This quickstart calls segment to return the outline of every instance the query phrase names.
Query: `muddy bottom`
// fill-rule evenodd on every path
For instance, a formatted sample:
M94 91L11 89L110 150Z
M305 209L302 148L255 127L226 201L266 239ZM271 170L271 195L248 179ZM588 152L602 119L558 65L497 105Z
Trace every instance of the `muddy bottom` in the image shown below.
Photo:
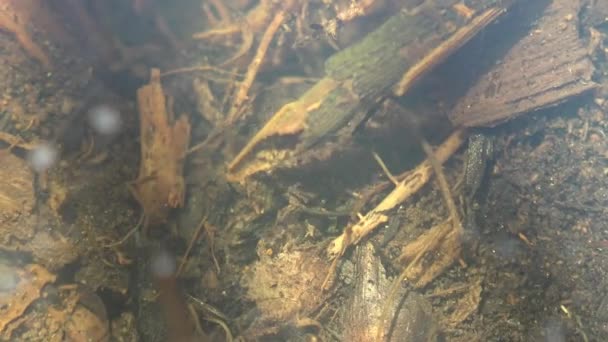
M496 341L601 341L608 337L606 318L607 225L604 218L608 196L605 179L607 148L604 133L606 123L605 112L592 105L590 110L584 104L580 110L571 105L519 120L497 131L499 139L498 156L478 218L480 243L477 263L484 275L483 298L479 313L470 324L463 327L481 330L480 339Z

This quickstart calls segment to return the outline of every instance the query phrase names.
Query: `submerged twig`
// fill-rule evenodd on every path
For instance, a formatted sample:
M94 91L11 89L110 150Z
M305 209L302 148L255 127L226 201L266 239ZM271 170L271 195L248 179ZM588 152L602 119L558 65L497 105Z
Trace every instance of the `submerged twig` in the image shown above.
M412 247L408 256L412 256L411 260L392 285L385 303L379 322L377 341L382 341L389 328L388 324L393 320L387 320L392 304L395 300L402 282L407 278L416 286L420 287L427 284L453 262L454 258L460 251L459 238L462 233L462 225L445 176L440 163L429 144L423 140L422 145L423 149L427 155L427 160L436 175L443 198L450 214L447 220L434 227L411 243L405 248ZM454 247L437 256L435 262L426 268L424 273L421 263L427 252L438 249L444 247ZM400 259L404 259L405 250Z
M375 152L373 152L373 156L376 161L379 165L387 177L394 185L398 185L399 183L398 179L392 174L384 162L379 155Z
M112 248L120 245L126 242L130 237L134 235L141 226L144 221L145 215L143 211L136 225L121 239L120 240L110 244L103 245L102 247L105 248Z
M448 209L450 217L453 221L459 225L461 221L454 201L452 196L451 191L441 165L435 156L431 146L427 142L423 140L422 145L423 149L427 156L428 160L432 167L436 175L437 179L444 201L444 202Z
M355 244L374 230L379 225L389 220L385 212L392 209L415 193L425 185L431 177L432 171L432 167L428 159L407 175L385 199L372 210L362 217L356 224L345 229L343 234L333 240L328 249L328 254L333 258L337 258L343 255L344 251L350 246ZM465 140L466 132L461 129L453 133L436 151L434 155L438 162L443 163L454 153L455 153Z
M201 220L193 235L183 256L180 264L176 272L176 277L179 277L182 272L185 265L187 261L187 259L195 243L198 239L207 219L207 215L205 215Z
M3 141L9 144L10 144L10 148L17 147L22 148L26 150L32 150L34 149L40 145L40 143L35 141L33 142L28 142L24 141L21 137L13 135L9 133L0 131L0 141Z
M284 21L287 13L283 10L277 13L267 28L261 40L256 53L242 81L235 91L234 99L228 115L224 122L214 128L214 130L201 142L191 147L187 152L187 155L199 150L207 148L212 145L216 144L218 141L229 128L243 116L244 110L243 106L249 99L249 91L258 73L259 69L271 42L276 32Z
M182 73L186 73L198 71L211 71L216 72L221 74L225 74L233 76L244 76L240 73L234 72L210 65L201 65L199 66L195 66L178 68L165 71L160 74L161 77L164 77Z
M275 14L274 18L270 23L262 37L254 58L248 68L245 78L241 83L236 93L230 113L227 119L227 124L229 125L237 121L241 114L243 105L248 99L248 93L256 77L272 40L275 34L285 19L286 13L282 10Z

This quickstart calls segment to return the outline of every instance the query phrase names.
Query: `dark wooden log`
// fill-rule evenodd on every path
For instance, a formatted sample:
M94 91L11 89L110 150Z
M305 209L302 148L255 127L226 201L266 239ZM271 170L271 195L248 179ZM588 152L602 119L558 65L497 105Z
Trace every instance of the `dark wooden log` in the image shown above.
M409 87L479 31L497 18L513 1L480 0L467 2L468 6L464 12L459 1L427 1L413 9L403 9L391 17L382 25L359 42L337 53L326 61L325 68L326 76L295 101L285 104L249 142L228 166L228 178L235 181L241 181L251 174L280 167L288 168L300 165L312 159L323 159L349 139L353 131L380 99L391 93L395 84L400 83L401 92L405 92Z

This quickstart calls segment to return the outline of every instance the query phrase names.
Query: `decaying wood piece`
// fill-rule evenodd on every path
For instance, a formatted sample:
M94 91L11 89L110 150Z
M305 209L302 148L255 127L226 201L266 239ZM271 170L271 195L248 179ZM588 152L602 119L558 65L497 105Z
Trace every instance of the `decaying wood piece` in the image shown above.
M375 341L380 328L382 312L388 295L391 282L387 279L385 270L380 259L376 254L372 244L368 242L358 246L354 254L355 260L354 289L349 292L350 296L343 318L344 341L360 342ZM390 312L393 324L388 335L381 341L435 341L437 337L437 325L433 317L431 307L425 298L414 292L406 293L405 288L400 288L398 299L390 303ZM407 296L404 301L399 297Z
M588 50L579 35L579 14L583 1L579 0L553 0L528 34L513 46L497 65L492 68L480 79L456 105L450 114L450 118L456 125L473 126L493 126L523 113L557 104L570 97L578 95L595 88L597 84L590 80L595 69L588 55Z
M146 219L143 227L161 224L165 222L171 208L181 207L184 203L185 187L183 175L183 167L185 155L190 141L190 124L187 116L182 115L175 122L171 104L172 100L167 101L160 82L160 73L158 69L152 69L150 83L139 89L137 93L137 97L140 121L141 149L141 156L139 176L134 182L131 188L132 193L142 207Z
M422 75L428 70L418 65L423 62L429 69L436 64L424 59L432 50L443 47L442 53L435 53L436 58L443 58L460 46L454 42L442 46L455 32L460 32L461 39L467 39L499 16L511 1L504 5L502 1L471 1L472 10L483 15L489 9L494 14L481 21L461 16L453 7L458 1L427 1L412 10L402 10L358 43L337 53L326 61L325 68L326 76L295 101L284 105L247 144L228 166L228 178L233 181L242 181L248 176L261 171L267 171L281 167L285 168L294 167L310 160L326 158L334 150L348 141L352 133L380 98L390 93L391 89L408 70L418 70L416 75ZM471 34L464 34L458 29L467 27ZM310 149L322 145L323 151Z

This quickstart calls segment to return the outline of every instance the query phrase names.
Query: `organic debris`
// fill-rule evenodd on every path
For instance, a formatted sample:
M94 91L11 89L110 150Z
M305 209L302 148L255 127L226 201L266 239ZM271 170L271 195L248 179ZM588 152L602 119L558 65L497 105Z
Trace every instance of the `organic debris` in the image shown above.
M226 60L222 65L227 65L237 60L247 54L252 47L255 35L261 33L265 27L277 26L273 22L282 22L282 20L278 20L274 13L276 8L278 10L277 14L283 11L293 10L298 1L294 0L285 1L277 5L271 0L261 0L258 4L251 9L245 16L243 21L231 22L225 6L219 1L213 1L213 4L222 17L219 27L206 32L198 33L193 35L193 39L204 40L217 40L221 41L226 40L221 38L229 37L240 33L242 37L242 41L241 46L234 55ZM275 29L267 29L268 32L272 32L270 35L274 34ZM255 63L259 65L262 61L258 59ZM263 55L266 49L259 49Z
M452 286L457 290L452 290L448 289L443 291L439 290L434 292L431 296L434 297L452 297L457 294L461 294L461 296L455 298L452 306L446 309L447 312L452 311L442 319L442 326L449 328L455 328L467 319L478 310L481 302L482 286L482 278L478 276L476 279L471 279L470 283Z
M246 54L253 44L254 36L261 28L266 27L266 29L261 37L257 50L246 72L242 81L232 84L226 89L226 93L231 95L230 101L231 105L225 118L219 122L205 140L192 148L190 152L204 148L211 149L216 146L220 145L219 141L225 138L224 136L230 129L234 129L236 123L244 118L246 114L251 112L252 101L255 97L250 91L264 61L274 37L286 20L288 11L299 3L295 0L290 0L279 5L267 0L263 0L249 12L244 21L237 24L229 24L225 27L194 35L194 39L205 39L217 36L231 35L237 32L242 32L243 38L243 44L237 53L221 65L229 64ZM214 5L223 18L222 22L226 23L228 17L225 6L219 1L214 1ZM192 68L185 68L184 71L193 70L216 70L212 67L196 67ZM176 71L170 71L166 74L174 73ZM273 14L274 7L278 10Z
M359 242L363 238L373 231L379 225L388 221L387 211L397 206L414 194L426 184L431 177L433 169L430 162L426 161L417 167L415 170L406 172L403 176L398 177L400 180L393 191L388 195L372 210L365 215L360 217L359 222L346 228L340 236L333 240L328 249L328 253L331 258L338 258L343 255L347 248ZM435 152L434 157L439 163L443 163L460 148L466 137L466 132L463 130L458 130L451 135Z
M174 116L172 107L173 101L165 97L160 80L160 73L159 69L152 69L150 76L150 83L138 90L137 95L140 121L141 147L141 155L139 176L131 185L132 193L142 207L145 216L144 227L155 226L166 222L170 209L180 207L184 204L185 186L183 175L183 167L190 138L190 125L187 115L181 115L174 123Z
M20 328L13 338L17 340L41 340L53 342L58 342L67 340L80 342L91 341L108 342L110 337L109 323L106 310L102 301L96 294L85 286L73 284L67 284L58 286L48 285L49 290L45 292L45 297L39 299L37 303L23 315Z
M33 209L35 202L35 197L33 184L34 180L34 174L25 161L21 159L9 152L0 155L0 211L2 219L0 223L5 226L9 218L13 219L21 215L29 215Z
M37 216L32 213L36 201L34 189L34 173L25 161L10 153L0 154L0 249L7 251L12 251L31 254L37 262L52 270L59 268L75 260L78 256L78 250L71 241L67 239L58 231L48 231L39 225L43 220L54 221L52 217Z
M313 160L328 159L333 151L347 145L353 132L381 99L389 95L389 89L398 84L398 95L403 95L417 81L482 29L494 21L505 12L505 7L479 5L480 9L489 8L472 19L455 14L452 7L434 3L422 5L414 11L402 11L388 19L385 23L357 43L331 56L325 63L325 76L297 100L284 105L244 147L228 166L228 179L239 182L256 173L281 168L294 168ZM436 20L434 16L442 16L442 20ZM405 34L395 35L397 31Z
M254 264L244 280L244 285L247 289L246 299L255 301L260 312L260 316L255 324L245 336L249 337L258 336L260 332L267 333L273 330L277 331L278 325L287 322L295 324L296 320L308 316L326 300L328 293L321 290L324 275L322 271L327 268L326 262L319 257L318 251L313 248L281 251L272 257L265 253L265 249L261 247L260 260Z
M3 278L9 281L5 285L3 281L3 286L0 292L0 336L6 340L11 340L12 332L21 325L20 318L29 306L37 299L41 296L42 288L47 284L55 281L56 276L47 271L45 268L35 264L31 264L21 268L5 265L1 265Z
M36 147L40 145L38 142L27 142L23 140L23 139L19 137L6 132L0 132L0 140L1 140L11 145L3 153L9 152L14 147L19 147L28 150L32 150L36 148Z

